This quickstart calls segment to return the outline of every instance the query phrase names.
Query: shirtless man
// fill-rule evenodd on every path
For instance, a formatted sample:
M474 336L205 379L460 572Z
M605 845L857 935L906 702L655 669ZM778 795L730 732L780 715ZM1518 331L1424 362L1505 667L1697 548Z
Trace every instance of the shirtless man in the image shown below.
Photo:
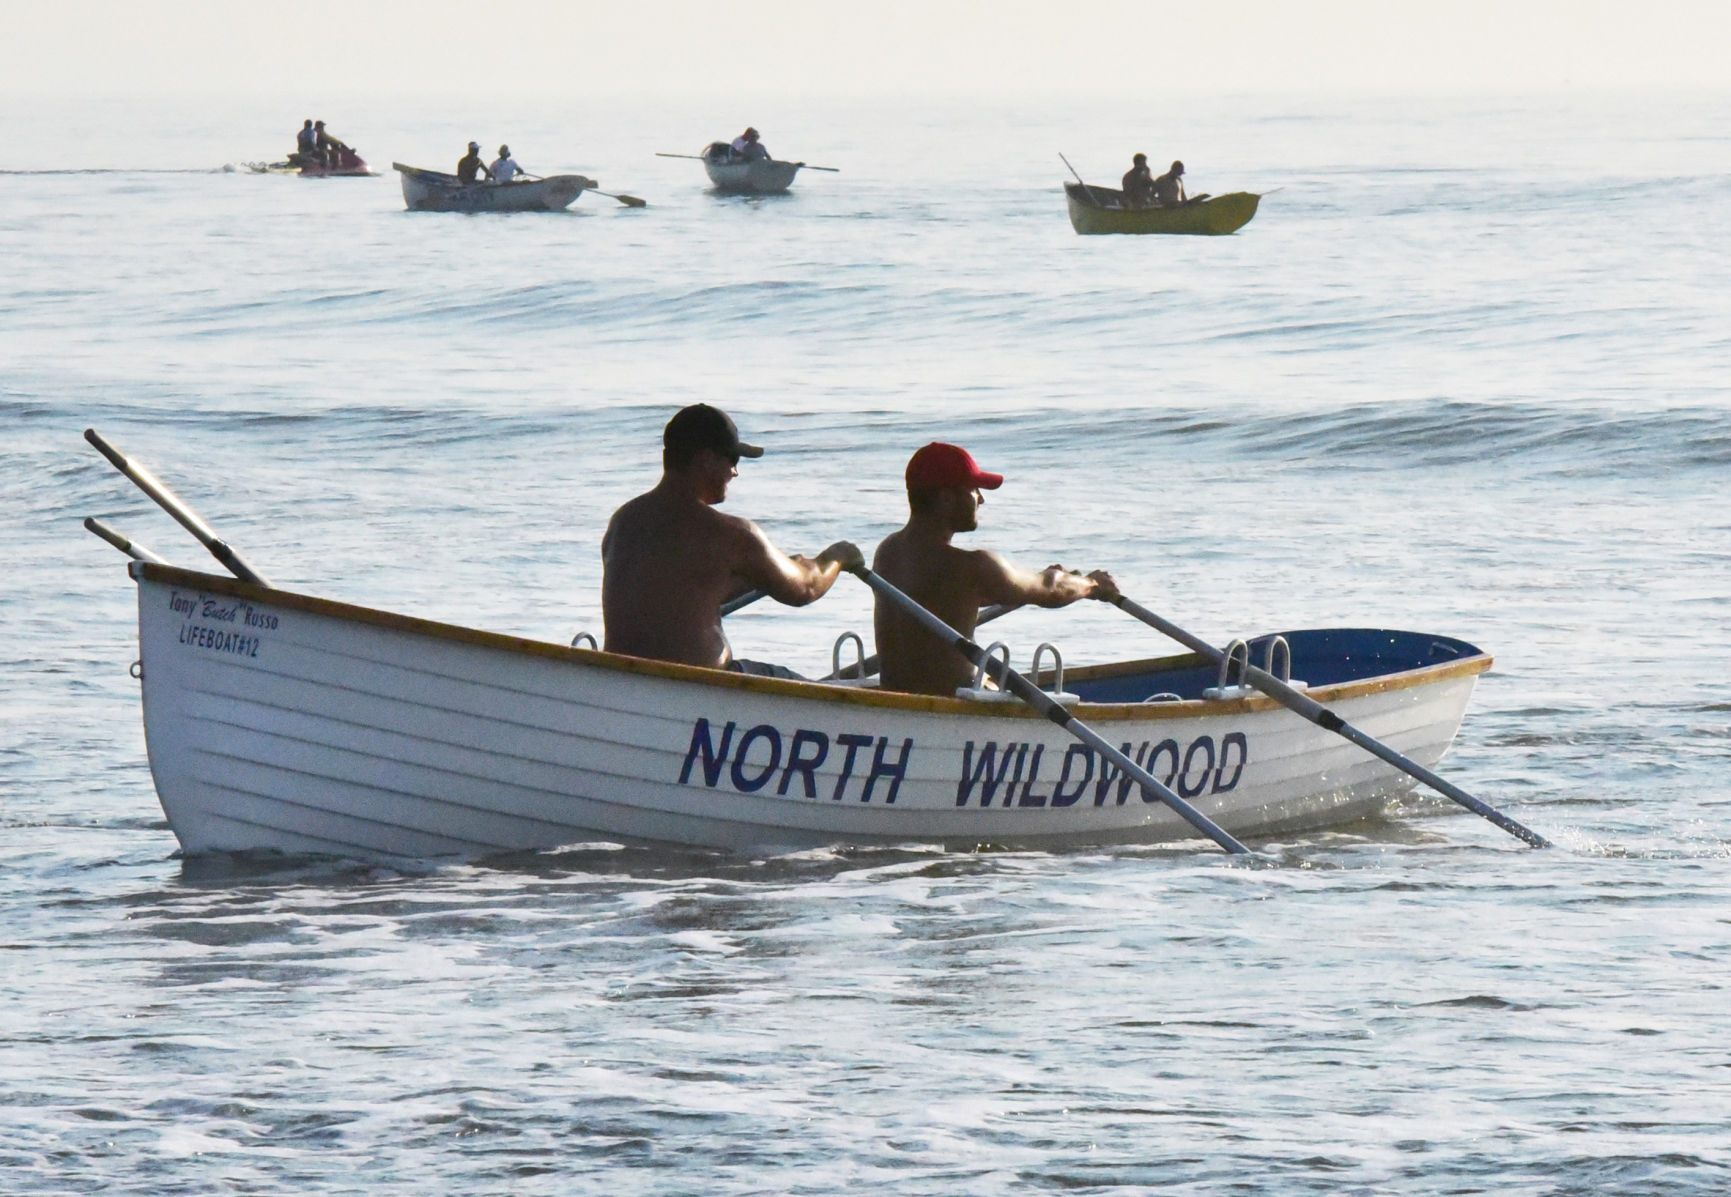
M982 490L999 488L1003 476L981 470L968 452L954 445L933 442L913 454L905 473L911 515L906 525L879 544L872 569L964 635L972 636L981 605L1062 607L1086 597L1110 601L1119 595L1110 574L1100 570L1084 577L1055 564L1040 573L1028 573L988 550L963 550L950 544L954 534L976 530ZM938 640L896 607L879 598L875 610L876 647L881 659L881 685L883 689L948 696L971 680L973 666L951 645Z
M315 144L316 152L323 160L324 165L331 168L341 165L341 156L350 149L343 141L328 132L322 119L314 122Z
M858 547L838 540L813 559L783 554L752 521L718 512L741 457L758 458L764 450L740 441L734 421L713 406L698 404L681 409L664 428L663 476L654 489L629 501L614 513L603 539L605 651L740 672L773 672L776 668L735 661L723 634L720 605L754 588L789 606L805 606L826 594L842 571L864 563Z
M466 185L476 184L482 174L490 181L493 176L481 158L479 142L470 141L467 148L468 152L458 163L456 173L459 182Z
M1138 152L1133 157L1132 169L1123 176L1121 185L1126 207L1147 207L1153 201L1154 183L1151 169L1147 164L1146 154Z
M1187 200L1181 179L1184 174L1184 164L1180 161L1174 161L1168 172L1153 179L1151 184L1154 203L1160 206L1179 206Z

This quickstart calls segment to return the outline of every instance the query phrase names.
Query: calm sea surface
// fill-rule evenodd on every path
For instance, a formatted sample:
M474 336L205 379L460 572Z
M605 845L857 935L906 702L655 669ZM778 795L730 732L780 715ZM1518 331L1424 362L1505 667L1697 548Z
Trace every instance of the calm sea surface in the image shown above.
M1055 107L498 105L13 104L0 191L0 1190L9 1193L1285 1193L1714 1194L1731 1188L1731 101L1661 97L1583 102L1284 101ZM895 850L749 859L593 847L407 874L318 860L184 861L156 803L139 724L133 591L120 556L78 527L95 514L182 564L217 566L79 439L91 425L149 464L265 571L293 590L559 642L599 626L599 537L613 508L657 478L659 427L678 405L718 402L769 454L745 465L729 503L793 552L882 537L902 519L901 466L928 439L958 440L1010 480L986 503L977 540L1032 566L1110 567L1131 595L1210 639L1316 625L1397 626L1463 637L1495 653L1444 772L1559 843L1534 853L1481 820L1420 800L1372 824L1270 844L1248 865L1199 846L1062 855ZM405 213L395 178L311 181L221 169L283 154L303 116L321 116L371 160L450 168L471 136L542 173L576 170L651 201L642 211L586 194L569 214L485 217ZM1194 191L1276 190L1234 238L1076 238L1064 217L1060 149L1093 181L1112 182L1135 150L1187 161ZM870 628L867 592L849 580L808 610L756 608L729 622L739 652L820 671L838 631ZM778 155L842 168L763 201L713 197L687 154L751 121ZM1072 663L1159 654L1171 646L1105 606L1005 620L1017 657L1054 638Z

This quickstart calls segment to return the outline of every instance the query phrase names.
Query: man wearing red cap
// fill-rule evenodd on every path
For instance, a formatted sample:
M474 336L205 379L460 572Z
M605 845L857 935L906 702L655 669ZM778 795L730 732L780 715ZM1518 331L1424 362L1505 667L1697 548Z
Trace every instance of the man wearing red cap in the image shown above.
M1023 571L992 551L959 549L950 543L956 533L976 530L982 490L999 488L1003 476L982 470L967 451L953 445L932 442L913 454L905 473L911 515L906 525L879 544L872 569L963 634L971 637L982 605L1062 607L1086 597L1110 601L1119 595L1114 580L1103 570L1083 577L1056 564L1037 574ZM880 600L875 609L876 648L881 658L881 685L884 689L949 696L971 679L972 666L953 646L939 641L898 609Z
M718 512L741 458L759 458L764 450L741 441L732 418L708 404L695 404L679 411L664 428L663 475L657 487L625 504L613 515L603 539L605 651L693 665L790 676L784 669L734 660L722 630L720 605L754 588L789 606L807 605L827 593L842 570L863 562L859 548L840 540L812 559L781 553L752 521Z

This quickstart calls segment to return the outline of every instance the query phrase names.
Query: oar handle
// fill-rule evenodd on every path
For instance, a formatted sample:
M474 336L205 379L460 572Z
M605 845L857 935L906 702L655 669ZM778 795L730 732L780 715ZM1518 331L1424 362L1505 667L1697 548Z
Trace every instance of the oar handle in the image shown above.
M753 589L723 603L720 608L720 616L726 617L766 597L766 592L761 590Z
M119 471L131 480L206 547L208 551L237 577L244 581L267 587L272 585L245 561L237 552L216 536L213 530L195 513L175 496L145 468L132 461L93 429L85 429L84 438L107 458Z
M163 559L144 547L126 537L96 518L90 517L83 520L83 525L87 530L134 559L159 564L167 564Z
M1552 847L1547 839L1342 719L1338 714L1264 670L1241 662L1243 680L1309 721L1343 737L1534 847ZM1226 656L1221 650L1128 598L1121 596L1113 602L1129 614L1218 664Z
M882 597L898 606L930 633L953 644L970 662L989 673L1001 687L1096 751L1191 824L1231 854L1247 854L1245 846L1154 777L1120 749L1110 744L1046 693L1038 685L946 624L943 620L867 567L861 566L851 571Z

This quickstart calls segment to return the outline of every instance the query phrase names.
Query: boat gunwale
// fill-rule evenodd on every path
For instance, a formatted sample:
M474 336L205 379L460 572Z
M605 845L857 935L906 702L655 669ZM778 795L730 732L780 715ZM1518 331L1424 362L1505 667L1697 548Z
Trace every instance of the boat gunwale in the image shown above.
M960 698L902 693L821 681L772 678L587 649L431 620L266 586L167 564L132 560L127 569L135 580L184 586L316 615L522 655L579 663L609 671L808 700L948 715L1038 719L1044 717L1021 703L984 703ZM1150 703L1077 703L1070 711L1100 721L1150 721L1220 716L1283 709L1276 700L1259 693L1237 698ZM1470 656L1359 680L1311 688L1304 692L1319 702L1351 699L1482 673L1492 668L1494 657L1482 651ZM1078 666L1065 671L1067 679L1078 681L1202 663L1201 655L1193 652L1172 656Z

